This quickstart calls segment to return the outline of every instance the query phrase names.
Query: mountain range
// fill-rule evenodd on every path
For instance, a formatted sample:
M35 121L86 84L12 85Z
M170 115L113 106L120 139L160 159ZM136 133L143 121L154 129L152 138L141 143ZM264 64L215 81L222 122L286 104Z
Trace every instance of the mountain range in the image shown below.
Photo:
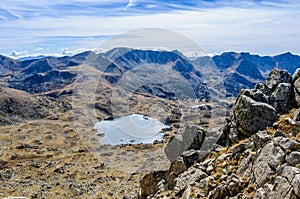
M134 90L137 92L146 92L157 96L171 99L179 97L188 97L193 96L199 99L210 99L209 85L214 77L207 81L205 73L208 69L215 68L215 71L210 75L214 75L222 85L221 89L225 89L227 97L236 97L242 88L252 88L256 83L264 81L268 73L275 67L286 70L290 73L294 73L297 68L300 67L300 56L287 53L275 56L266 56L252 55L249 53L226 52L212 57L206 56L191 60L177 51L170 52L164 51L141 50L125 48L116 48L104 53L97 54L89 51L72 56L58 57L44 57L33 59L16 60L5 56L0 56L0 81L10 87L32 93L48 93L72 84L75 80L78 73L78 66L89 65L101 73L103 78L111 85L116 85L124 75L140 66L154 68L159 70L153 71L151 78L158 78L153 82L148 83ZM178 80L179 78L192 90L193 94L188 91L182 91L182 88L178 89ZM162 73L167 68L169 72ZM136 74L140 77L144 74ZM166 78L168 81L161 81Z

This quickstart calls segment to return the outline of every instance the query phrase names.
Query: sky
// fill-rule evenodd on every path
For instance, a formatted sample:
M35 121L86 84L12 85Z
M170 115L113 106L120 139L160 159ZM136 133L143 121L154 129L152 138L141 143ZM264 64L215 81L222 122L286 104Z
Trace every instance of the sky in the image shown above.
M280 54L288 51L300 55L300 28L299 24L300 18L299 12L300 8L300 2L296 0L279 0L275 1L267 0L195 0L191 1L167 0L67 0L59 0L46 1L2 0L0 4L0 54L15 57L42 55L69 55L91 49L97 49L104 42L126 32L146 28L159 28L176 32L194 41L209 54L219 54L226 51L247 52L263 55L271 55Z

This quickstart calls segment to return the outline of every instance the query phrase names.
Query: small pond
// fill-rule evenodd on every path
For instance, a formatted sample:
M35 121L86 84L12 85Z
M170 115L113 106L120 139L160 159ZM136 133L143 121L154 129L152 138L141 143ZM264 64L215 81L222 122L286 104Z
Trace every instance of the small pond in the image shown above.
M125 144L151 144L156 140L160 141L163 140L163 136L162 129L170 127L157 120L153 118L138 114L131 114L133 115L126 116L112 120L108 120L97 122L93 128L97 129L97 134L104 135L98 140L102 144L118 145Z

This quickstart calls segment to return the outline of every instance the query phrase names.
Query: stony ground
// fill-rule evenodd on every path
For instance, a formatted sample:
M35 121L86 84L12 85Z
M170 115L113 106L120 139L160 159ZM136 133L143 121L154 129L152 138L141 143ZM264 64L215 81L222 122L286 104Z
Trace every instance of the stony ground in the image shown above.
M14 90L5 89L1 90L7 95L1 95L4 106L8 99L12 99L14 109L11 115L20 115L12 118L5 113L1 113L6 119L0 128L0 197L17 196L23 196L31 198L137 198L140 188L140 181L147 172L168 168L170 163L163 150L171 136L182 130L182 119L207 128L211 125L221 124L220 120L212 120L211 117L217 115L224 117L225 110L218 114L219 109L212 109L213 105L193 106L201 104L198 100L181 102L171 101L145 95L136 95L130 101L128 114L135 113L146 114L168 123L172 128L165 133L165 142L153 144L148 144L113 146L104 146L100 144L90 121L97 121L110 117L110 106L108 98L109 93L100 96L95 103L97 117L88 117L88 112L81 111L86 116L84 120L90 122L90 127L84 121L81 125L80 120L74 120L74 110L68 106L72 101L69 96L63 95L58 99L41 96L35 96ZM26 113L26 110L36 110L31 101L33 101L39 109L44 111L40 118L33 118L29 115L22 116L21 112ZM52 107L43 107L50 101ZM24 100L24 96L28 95L29 101ZM17 107L26 107L21 110ZM60 99L64 104L58 103Z
M300 172L300 127L287 121L294 116L295 109L286 115L282 115L276 128L269 128L265 131L261 131L248 139L245 139L229 147L219 148L214 152L182 173L176 178L172 189L168 190L166 182L162 183L156 194L147 198L212 198L216 199L221 198L233 198L237 199L242 198L246 199L255 198L300 198L300 180L299 176ZM178 159L177 166L173 166L173 171L185 170Z

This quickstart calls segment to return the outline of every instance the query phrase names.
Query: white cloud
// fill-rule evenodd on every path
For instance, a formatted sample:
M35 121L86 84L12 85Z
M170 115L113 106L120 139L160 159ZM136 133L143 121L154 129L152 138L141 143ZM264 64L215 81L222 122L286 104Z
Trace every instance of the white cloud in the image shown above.
M125 8L123 9L126 10L131 7L135 6L136 5L135 1L136 3L136 0L129 0L129 1Z
M23 56L28 56L28 52L26 51L19 52L14 50L14 51L11 52L10 56L15 57L13 58L25 57Z
M44 49L40 47L38 48L36 48L35 51L43 51Z
M274 54L286 51L290 51L300 54L300 28L298 24L300 17L299 13L300 5L295 1L288 4L276 3L268 1L264 1L259 5L252 3L246 7L242 8L237 5L230 7L204 8L200 11L175 11L167 13L157 13L122 16L106 16L96 15L92 16L82 15L68 15L60 17L46 16L41 15L31 18L19 19L16 23L5 22L1 22L0 27L1 36L0 41L0 53L7 49L19 49L18 47L36 48L38 46L42 46L46 52L46 46L54 46L53 49L60 49L66 46L63 42L70 42L69 49L88 48L93 48L100 44L104 40L90 39L68 39L67 36L85 36L108 35L116 35L126 31L142 28L161 28L174 30L187 36L201 45L209 52L219 52L232 50L237 51L249 51L262 54ZM65 41L61 40L56 42L47 43L47 38L52 36L61 36L66 37ZM32 4L41 4L40 6L50 6L54 3L49 2L43 5L38 1ZM131 1L129 2L124 0L125 4L132 5L137 2ZM63 0L64 4L72 0ZM71 42L77 45L71 47ZM121 2L121 0L117 0L113 2ZM22 6L23 1L19 0ZM22 9L19 4L18 9ZM96 2L92 0L88 2Z
M90 49L83 48L72 50L71 50L68 48L62 48L64 49L60 49L62 50L61 54L65 56L71 56L82 52L92 50Z

